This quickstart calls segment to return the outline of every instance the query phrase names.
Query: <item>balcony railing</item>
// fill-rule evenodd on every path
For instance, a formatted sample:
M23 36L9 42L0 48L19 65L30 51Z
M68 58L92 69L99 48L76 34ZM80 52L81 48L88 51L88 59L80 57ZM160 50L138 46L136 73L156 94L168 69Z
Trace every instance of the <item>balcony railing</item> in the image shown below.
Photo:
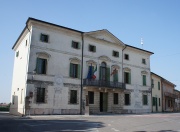
M126 85L125 84L120 82L106 81L100 80L88 79L84 79L83 81L83 85L86 86L93 86L102 87L113 88L126 89Z

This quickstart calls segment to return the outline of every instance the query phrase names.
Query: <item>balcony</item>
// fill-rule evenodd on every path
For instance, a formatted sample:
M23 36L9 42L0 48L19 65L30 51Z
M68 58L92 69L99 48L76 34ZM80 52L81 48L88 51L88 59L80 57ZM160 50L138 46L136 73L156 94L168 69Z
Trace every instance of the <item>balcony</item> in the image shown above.
M87 79L83 79L83 85L86 86L95 86L100 87L115 88L122 89L126 89L126 85L123 83L119 82L107 81L99 80Z

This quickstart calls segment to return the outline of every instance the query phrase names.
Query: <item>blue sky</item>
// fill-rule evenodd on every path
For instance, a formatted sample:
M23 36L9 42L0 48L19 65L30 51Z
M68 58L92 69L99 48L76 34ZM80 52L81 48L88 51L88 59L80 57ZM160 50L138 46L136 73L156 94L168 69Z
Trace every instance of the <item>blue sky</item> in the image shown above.
M10 94L11 90L14 56L13 50L11 49L13 45L23 29L26 21L28 17L32 17L60 25L82 31L92 31L102 29L107 29L122 41L127 44L141 48L140 39L142 37L144 41L143 49L154 52L155 54L151 56L151 71L152 71L177 85L176 89L180 90L180 77L179 79L180 72L179 67L180 69L180 46L179 42L180 36L180 7L179 9L180 1L178 0L108 0L70 0L52 0L54 1L46 0L33 0L29 1L21 0L12 1L8 0L2 0L0 6L0 55L1 60L0 62L1 68L0 81L1 79L0 90L0 102L10 102Z

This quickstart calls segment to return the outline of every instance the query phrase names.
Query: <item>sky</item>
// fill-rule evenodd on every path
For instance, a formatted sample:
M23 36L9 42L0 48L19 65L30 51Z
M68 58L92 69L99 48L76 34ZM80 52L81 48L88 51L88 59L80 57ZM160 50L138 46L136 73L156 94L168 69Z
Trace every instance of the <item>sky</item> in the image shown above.
M179 9L180 1L178 0L52 0L33 0L29 1L21 0L1 0L0 7L0 59L1 57L0 66L1 70L0 77L0 103L3 102L9 103L11 90L14 60L14 52L12 47L25 26L26 20L31 17L52 23L67 27L86 32L104 29L108 30L126 44L141 48L142 48L141 42L142 37L144 43L143 48L144 49L155 53L151 57L151 71L163 77L176 85L176 89L180 90L180 58L180 40L180 7Z

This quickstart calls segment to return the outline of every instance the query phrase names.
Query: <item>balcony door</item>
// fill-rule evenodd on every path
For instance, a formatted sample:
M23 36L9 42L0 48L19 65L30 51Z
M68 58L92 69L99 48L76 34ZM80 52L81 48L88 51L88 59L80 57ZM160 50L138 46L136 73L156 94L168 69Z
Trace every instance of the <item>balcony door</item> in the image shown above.
M101 72L101 76L100 80L105 81L106 81L106 64L107 63L103 62L101 64L101 70L100 68Z

